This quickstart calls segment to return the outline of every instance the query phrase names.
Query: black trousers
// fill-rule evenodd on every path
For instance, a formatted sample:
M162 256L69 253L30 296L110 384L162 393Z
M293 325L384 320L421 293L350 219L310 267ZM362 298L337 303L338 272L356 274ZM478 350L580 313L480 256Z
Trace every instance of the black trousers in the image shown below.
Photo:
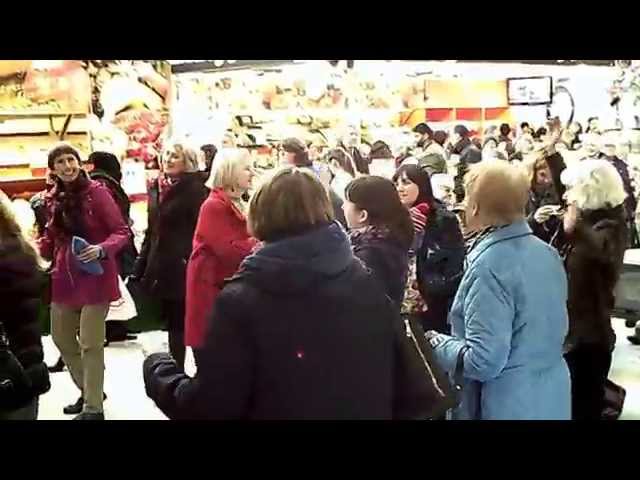
M600 420L604 409L605 386L612 360L612 352L606 347L595 345L581 345L565 355L570 370L572 385L572 420Z
M161 317L168 329L169 345L169 349L172 356L176 361L177 365L184 370L185 358L186 350L184 340L184 327L185 305L184 299L178 300L169 300L163 299L161 302Z
M193 348L192 350L196 366L198 368L202 365L203 361L203 352L202 348L197 349Z

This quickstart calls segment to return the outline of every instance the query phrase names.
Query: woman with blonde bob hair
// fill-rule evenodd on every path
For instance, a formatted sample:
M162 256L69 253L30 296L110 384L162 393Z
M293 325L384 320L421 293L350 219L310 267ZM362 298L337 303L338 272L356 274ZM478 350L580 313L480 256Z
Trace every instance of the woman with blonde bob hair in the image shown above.
M169 332L169 346L171 353L181 367L184 365L185 353L184 327L186 296L186 274L187 264L192 252L192 243L201 205L210 194L204 184L205 180L199 170L198 157L197 152L181 140L173 140L166 143L162 156L162 173L152 184L149 190L148 211L148 227L143 244L130 282L140 280L140 286L151 296L160 301L160 315Z
M3 363L2 373L3 387L0 391L0 420L36 420L38 413L38 397L50 389L49 374L45 363L38 314L44 283L42 261L34 246L29 242L17 221L10 201L0 189L0 342L5 335L8 342L8 348L18 362L8 365Z
M394 415L394 344L404 333L395 309L381 285L352 253L350 242L341 226L336 223L327 191L313 173L304 168L288 167L278 171L257 189L249 204L249 229L264 245L243 261L238 273L228 282L216 301L196 377L192 379L177 370L166 354L154 354L144 362L144 375L147 393L171 419L391 419Z
M197 364L200 365L200 350L203 344L209 319L214 302L224 285L224 281L235 273L242 260L248 255L256 244L256 240L247 234L246 217L246 208L242 198L250 189L254 174L250 155L247 150L235 149L224 149L215 161L210 178L207 184L212 190L202 205L193 239L193 249L187 268L185 330L185 345L192 347Z
M472 167L466 178L466 228L476 234L469 239L466 268L450 313L451 336L427 332L437 360L445 370L462 379L463 388L461 404L451 413L454 419L492 420L503 419L570 419L570 382L568 369L563 357L563 344L568 326L566 305L567 295L567 282L561 260L556 251L535 237L526 221L524 213L529 183L523 167L503 162L483 162Z
M614 291L622 271L624 254L628 239L628 229L624 204L626 197L622 180L615 167L606 160L587 159L572 165L562 172L561 179L567 189L564 196L568 205L563 221L564 248L565 264L569 280L568 307L570 326L565 348L567 361L572 375L572 404L573 418L579 420L597 420L601 418L605 403L605 385L610 367L615 340L615 336L611 323L611 315L614 304Z

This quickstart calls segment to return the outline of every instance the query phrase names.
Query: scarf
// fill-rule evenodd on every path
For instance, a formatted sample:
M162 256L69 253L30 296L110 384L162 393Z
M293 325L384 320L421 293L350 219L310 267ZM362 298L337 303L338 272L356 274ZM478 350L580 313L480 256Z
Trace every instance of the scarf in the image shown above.
M414 225L414 231L416 235L418 235L424 232L431 208L429 204L425 203L421 203L410 208L409 213Z
M371 240L384 240L390 237L391 233L389 229L385 226L369 225L364 227L351 230L348 235L352 245L356 247Z
M496 231L508 225L504 225L502 226L490 226L480 230L469 232L464 238L466 253L467 255L483 240L491 234Z
M75 236L85 237L85 228L83 216L82 206L85 201L86 192L90 184L90 179L84 170L80 170L78 176L73 182L66 184L59 180L49 194L53 202L53 211L52 222L55 227L67 237Z
M158 178L158 183L159 199L161 204L166 197L168 193L179 181L180 177L172 177L165 174L161 173Z

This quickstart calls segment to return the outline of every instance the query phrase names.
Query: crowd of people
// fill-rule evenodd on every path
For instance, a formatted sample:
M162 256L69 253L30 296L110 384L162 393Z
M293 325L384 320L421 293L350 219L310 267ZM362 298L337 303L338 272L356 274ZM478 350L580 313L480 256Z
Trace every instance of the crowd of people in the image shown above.
M379 140L366 152L354 128L322 155L311 154L309 145L294 137L282 142L282 164L274 172L258 173L247 150L204 145L200 154L182 141L167 142L162 155L160 176L148 187L148 226L139 254L133 241L128 199L121 188L119 161L107 152L95 152L87 159L94 169L87 174L80 153L64 143L48 152L48 189L32 200L38 225L35 248L18 224L7 198L2 198L0 213L0 286L3 297L0 349L13 361L6 380L0 383L0 418L37 419L38 398L50 388L37 319L39 302L50 303L51 335L81 397L63 410L81 420L103 420L105 321L111 303L121 297L121 278L158 301L170 352L148 352L143 368L146 393L170 419L601 419L605 404L605 390L615 339L611 323L615 287L622 270L624 251L635 243L637 199L623 152L600 141L597 119L591 119L585 134L576 122L562 129L556 119L535 130L524 122L517 137L506 123L480 135L459 124L449 134L419 123L414 129L416 143L394 158L391 147ZM396 170L390 178L369 174L375 159L393 159ZM197 371L193 378L184 372L186 346L193 350ZM582 148L585 158L567 166L562 151ZM50 276L50 291L43 292L45 272Z

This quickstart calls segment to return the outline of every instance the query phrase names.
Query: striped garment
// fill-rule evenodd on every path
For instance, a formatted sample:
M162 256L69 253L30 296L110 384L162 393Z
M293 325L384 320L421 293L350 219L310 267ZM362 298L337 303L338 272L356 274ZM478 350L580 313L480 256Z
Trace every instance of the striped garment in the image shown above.
M418 234L422 233L425 229L427 221L427 217L430 209L428 204L423 203L413 207L409 209L410 216L414 224L414 233Z

